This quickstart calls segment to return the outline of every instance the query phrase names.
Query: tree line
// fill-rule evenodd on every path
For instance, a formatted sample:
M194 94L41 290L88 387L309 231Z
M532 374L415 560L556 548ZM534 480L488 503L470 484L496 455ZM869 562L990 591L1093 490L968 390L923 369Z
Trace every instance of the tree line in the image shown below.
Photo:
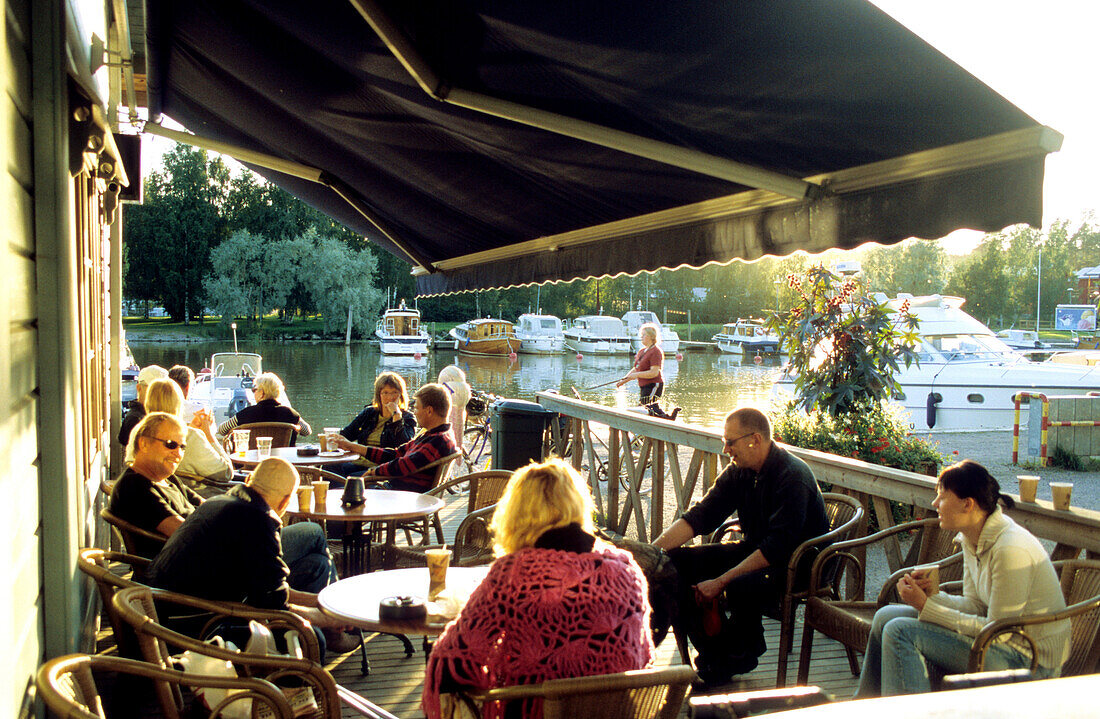
M233 175L222 159L182 144L165 155L162 168L145 179L145 204L128 206L124 214L124 291L126 298L160 304L178 322L210 314L249 322L275 311L287 324L305 316L322 315L327 332L343 331L350 311L357 334L369 334L386 302L414 301L415 285L407 264L248 170ZM888 247L871 245L856 250L773 258L609 278L418 299L425 321L459 322L483 315L511 319L537 309L566 318L589 314L619 315L641 306L674 323L692 322L721 323L790 307L795 300L784 279L815 264L858 259L869 287L887 294L954 294L967 298L966 310L993 327L1033 326L1038 298L1043 323L1051 322L1056 304L1080 302L1074 271L1100 263L1100 228L1091 214L1075 225L1061 219L1045 232L1021 225L984 236L973 251L963 256L947 255L940 243L914 240ZM1041 298L1036 296L1041 268Z

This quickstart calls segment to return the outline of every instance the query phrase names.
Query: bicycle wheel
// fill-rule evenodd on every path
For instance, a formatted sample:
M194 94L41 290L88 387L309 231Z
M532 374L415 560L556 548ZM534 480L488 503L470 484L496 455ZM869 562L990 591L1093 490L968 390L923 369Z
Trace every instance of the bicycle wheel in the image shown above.
M469 473L487 470L491 457L491 452L489 440L489 434L485 426L474 426L466 429L463 433L463 460Z

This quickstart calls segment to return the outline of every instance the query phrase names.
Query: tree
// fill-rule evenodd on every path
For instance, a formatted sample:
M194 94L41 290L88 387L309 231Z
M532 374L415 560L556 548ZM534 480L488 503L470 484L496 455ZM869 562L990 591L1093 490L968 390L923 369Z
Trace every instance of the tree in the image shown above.
M174 320L188 322L192 316L201 315L205 296L203 280L210 271L210 249L225 237L225 223L220 215L229 179L228 169L219 158L209 159L204 151L179 144L164 156L163 172L155 172L146 180L145 203L128 209L124 218L127 293L133 297L160 301Z

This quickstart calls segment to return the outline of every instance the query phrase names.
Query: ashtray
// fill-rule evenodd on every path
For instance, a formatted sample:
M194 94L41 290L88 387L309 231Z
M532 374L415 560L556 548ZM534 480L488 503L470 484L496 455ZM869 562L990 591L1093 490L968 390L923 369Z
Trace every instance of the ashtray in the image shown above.
M303 446L297 448L297 456L309 457L316 456L319 454L319 448L314 446Z
M412 620L425 618L427 614L426 605L422 598L410 595L385 597L380 601L379 610L379 619L384 620Z

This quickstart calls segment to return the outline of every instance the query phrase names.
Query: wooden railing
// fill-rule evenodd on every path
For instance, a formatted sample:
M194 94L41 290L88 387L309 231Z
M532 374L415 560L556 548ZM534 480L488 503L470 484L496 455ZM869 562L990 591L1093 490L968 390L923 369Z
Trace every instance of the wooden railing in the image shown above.
M649 417L633 411L618 410L544 391L536 397L541 405L569 418L564 434L552 427L557 450L564 451L572 438L571 463L588 478L603 526L620 534L632 534L642 541L651 541L691 505L692 499L708 490L727 460L722 454L722 438L719 432ZM859 498L868 510L874 509L881 529L894 524L890 501L910 506L915 517L927 516L935 495L935 478L807 449L786 447L809 464L818 481ZM1084 549L1089 556L1100 555L1100 512L1075 508L1068 511L1056 511L1049 502L1020 503L1008 513L1037 536L1055 542L1054 559L1077 556ZM886 550L891 570L897 569L904 561L897 546ZM1012 484L1000 477L1007 490Z

